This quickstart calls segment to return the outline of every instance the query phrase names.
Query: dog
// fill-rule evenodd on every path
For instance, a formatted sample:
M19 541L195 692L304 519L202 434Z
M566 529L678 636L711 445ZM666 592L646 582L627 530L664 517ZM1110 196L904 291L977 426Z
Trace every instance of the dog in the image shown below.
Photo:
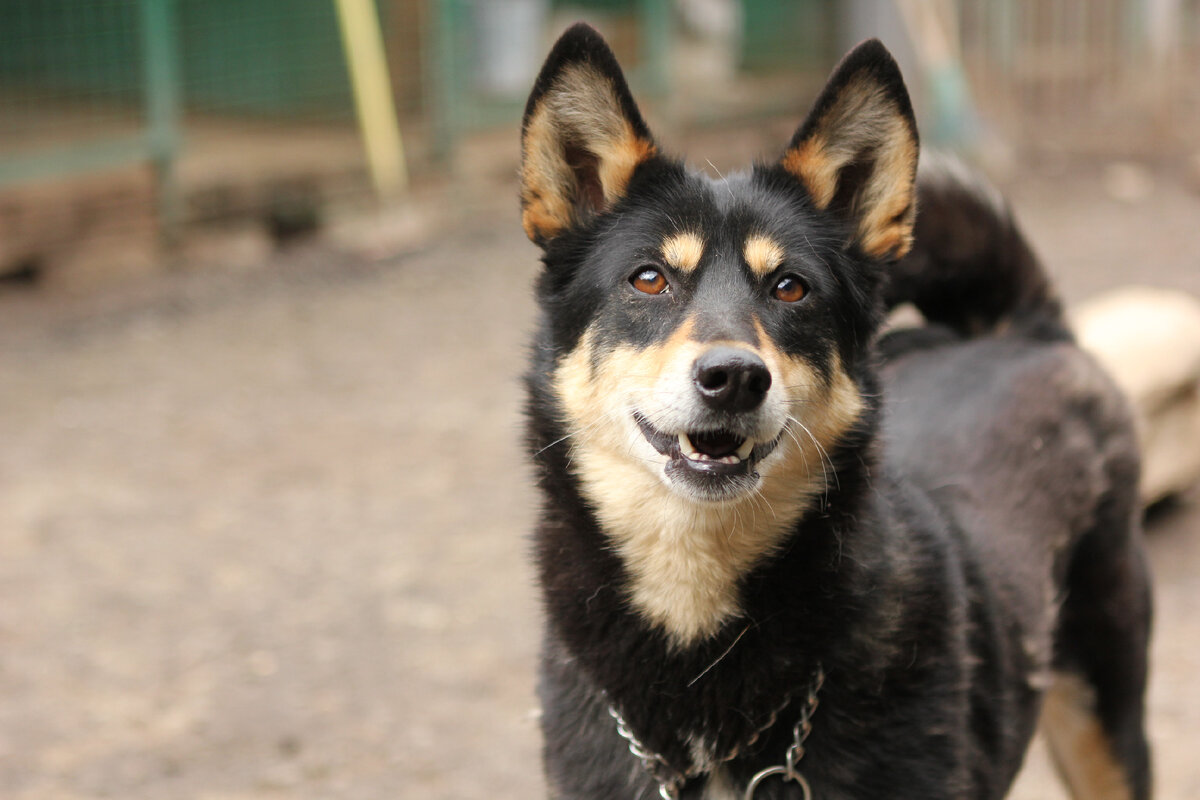
M536 289L539 313L527 379L527 440L542 500L534 547L546 618L538 682L548 794L553 798L799 798L819 800L1001 798L1007 793L1040 720L1061 775L1076 799L1148 799L1152 780L1143 720L1151 605L1137 498L1139 459L1125 401L1102 370L1073 343L1051 284L999 195L951 160L920 159L915 117L899 69L882 43L867 40L843 58L780 158L716 180L665 154L646 126L613 53L594 30L580 23L558 39L536 80L521 123L522 227L543 254ZM926 319L919 327L880 333L888 308L912 302Z

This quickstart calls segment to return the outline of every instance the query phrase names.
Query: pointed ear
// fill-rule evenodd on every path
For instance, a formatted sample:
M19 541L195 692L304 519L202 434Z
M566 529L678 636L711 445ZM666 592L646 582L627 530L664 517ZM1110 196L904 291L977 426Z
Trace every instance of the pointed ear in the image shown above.
M885 260L900 258L910 249L916 210L914 184L918 158L918 138L911 103L896 61L879 41L874 39L861 43L841 61L782 158L781 166L802 182L818 209L829 209L846 218L854 227L853 242L869 257Z
M611 208L621 198L636 167L656 154L655 146L613 54L596 30L580 22L561 36L548 57L536 81L526 107L522 128L521 197L523 226L528 236L541 246L569 228Z

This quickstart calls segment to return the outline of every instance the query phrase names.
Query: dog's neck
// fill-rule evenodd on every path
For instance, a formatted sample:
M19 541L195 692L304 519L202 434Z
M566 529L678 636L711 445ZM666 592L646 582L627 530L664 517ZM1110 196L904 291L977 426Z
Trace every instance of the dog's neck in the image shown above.
M709 637L743 613L739 587L744 577L778 550L806 513L820 505L829 489L821 474L797 476L794 492L781 499L756 496L736 504L700 504L676 494L639 465L615 458L600 469L613 479L599 486L586 484L581 490L596 513L598 525L620 559L629 602L646 624L663 632L674 649L685 649ZM602 453L575 457L586 462L609 461ZM808 455L815 463L824 457L814 446ZM608 496L615 490L622 494L618 499Z
M661 466L630 457L627 442L620 438L569 436L571 470L598 526L620 558L629 603L648 624L664 632L675 648L684 648L709 637L742 614L741 585L746 575L778 551L807 514L820 510L840 481L830 454L870 409L858 385L839 365L827 383L813 393L803 420L794 418L779 435L780 443L761 468L760 484L754 492L726 502L703 502L677 492L663 476Z
M726 753L751 738L786 698L762 695L761 686L804 686L819 662L829 666L838 660L831 651L852 626L856 612L839 606L859 590L863 558L856 557L843 535L867 495L868 449L873 427L873 411L867 411L850 442L829 452L826 467L839 473L826 492L808 496L800 513L731 580L734 602L710 631L683 642L649 618L633 598L627 557L588 501L568 463L569 454L552 450L542 453L540 477L546 501L538 534L539 568L551 633L561 656L577 662L596 690L625 715L630 725L647 746L678 764L696 764L707 754ZM664 539L659 555L680 559L680 565L692 568L729 546L715 527L708 531L714 548L696 555L682 542ZM686 591L698 583L679 578L672 586ZM561 434L547 431L547 443Z

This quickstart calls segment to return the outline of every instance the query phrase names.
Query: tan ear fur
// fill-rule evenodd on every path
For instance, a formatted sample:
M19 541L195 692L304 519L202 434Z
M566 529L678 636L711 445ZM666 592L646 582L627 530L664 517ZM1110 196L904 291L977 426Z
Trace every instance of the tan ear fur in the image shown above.
M880 43L872 41L860 46L842 62L810 116L783 157L780 165L803 183L817 208L823 210L836 206L835 210L846 215L855 225L854 241L870 258L891 259L902 257L911 248L916 209L915 177L918 158L918 141L911 109L898 69Z
M536 242L548 241L589 214L604 211L623 195L635 168L656 153L653 142L637 133L632 122L625 116L614 81L585 61L565 66L528 115L523 138L522 185L523 226L528 236Z

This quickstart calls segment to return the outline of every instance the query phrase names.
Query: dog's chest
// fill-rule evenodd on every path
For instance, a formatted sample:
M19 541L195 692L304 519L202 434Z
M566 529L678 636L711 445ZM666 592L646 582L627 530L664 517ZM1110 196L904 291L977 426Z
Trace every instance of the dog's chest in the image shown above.
M700 800L741 800L743 795L733 783L725 769L719 768L708 777Z

